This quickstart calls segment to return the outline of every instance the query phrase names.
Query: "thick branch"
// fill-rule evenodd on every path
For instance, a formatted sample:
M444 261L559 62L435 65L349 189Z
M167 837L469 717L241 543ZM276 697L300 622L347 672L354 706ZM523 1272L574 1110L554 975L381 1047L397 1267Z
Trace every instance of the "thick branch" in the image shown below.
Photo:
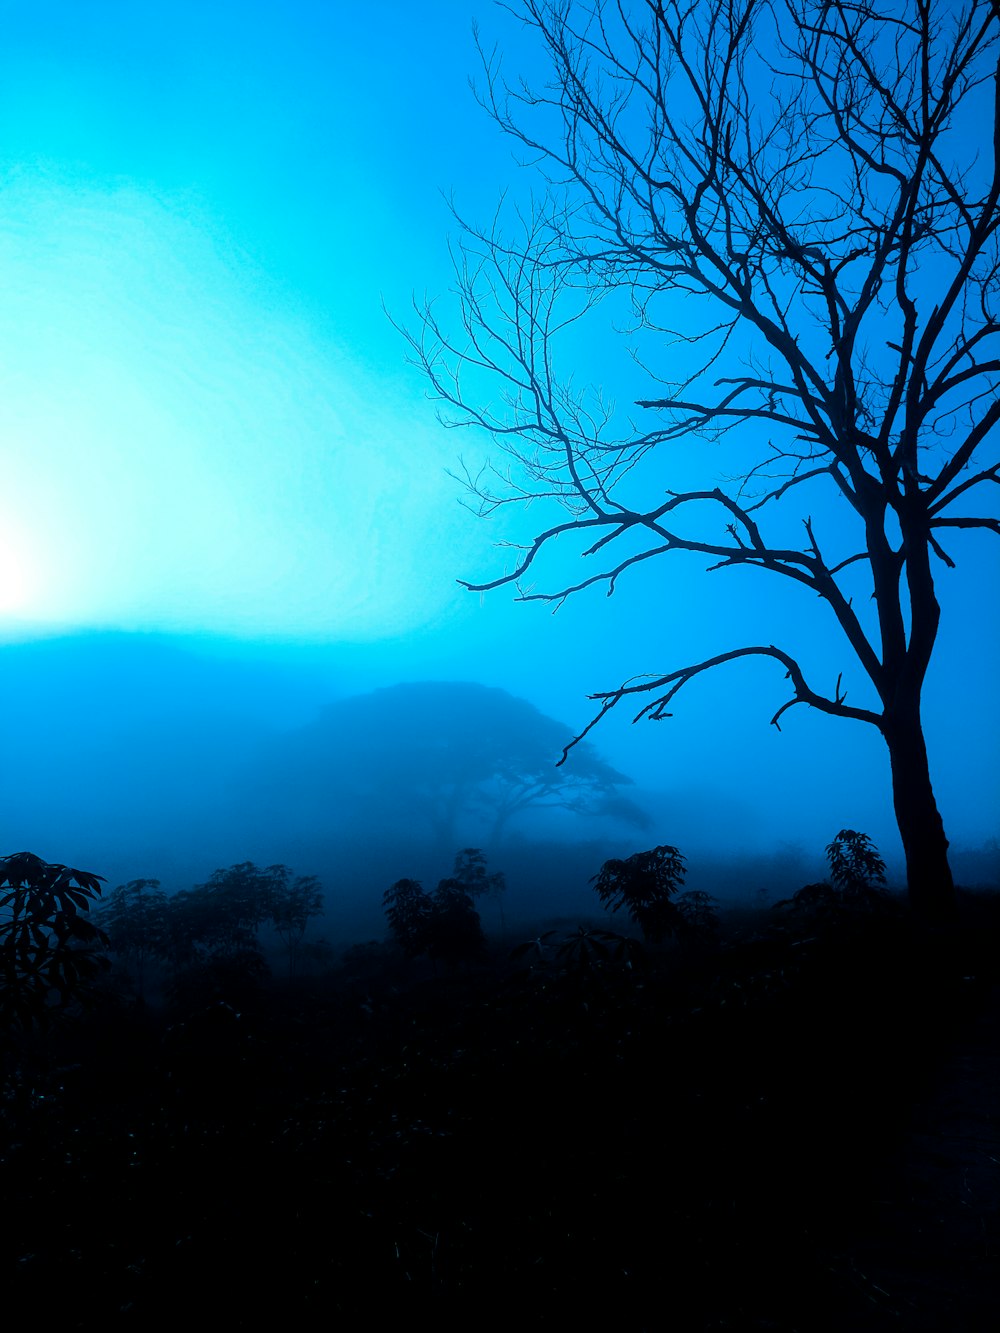
M731 661L752 656L772 657L785 667L787 678L793 682L794 696L780 707L771 719L771 724L780 730L779 720L786 710L797 704L806 704L830 715L862 721L881 728L882 722L880 715L865 709L848 706L840 689L840 677L834 699L821 695L808 687L798 661L774 645L745 647L727 652L656 678L642 680L638 683L626 682L615 690L596 693L589 698L602 701L600 711L564 749L559 763L564 762L572 748L586 737L591 730L624 699L664 690L634 716L633 724L646 716L651 720L660 720L673 715L666 711L672 700L683 687L700 674Z

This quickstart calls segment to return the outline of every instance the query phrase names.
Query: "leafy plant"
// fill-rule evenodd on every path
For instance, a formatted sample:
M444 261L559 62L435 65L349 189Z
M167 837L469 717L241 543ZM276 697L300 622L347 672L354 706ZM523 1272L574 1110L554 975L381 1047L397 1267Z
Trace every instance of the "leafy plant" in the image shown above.
M709 940L717 935L719 928L719 917L715 907L716 900L702 890L692 890L678 895L675 904L680 915L680 920L675 928L678 935L691 940Z
M684 913L673 900L683 883L685 874L684 857L675 846L661 845L647 851L637 853L625 859L608 859L593 880L598 897L605 907L615 913L624 908L649 942L658 943L677 933L684 923Z
M636 940L612 931L581 926L576 931L564 937L556 947L556 958L566 973L587 974L611 962L633 968L641 964L645 958L642 947Z
M109 964L102 951L109 943L107 934L86 917L93 902L100 896L103 877L56 863L46 863L33 853L21 852L0 858L0 1021L13 1028L45 1027L54 1013L92 996L94 980Z
M831 878L835 887L848 897L879 892L885 884L885 864L873 842L866 834L843 828L827 847L826 852L830 865Z
M809 922L834 921L842 918L849 909L862 909L866 911L883 907L890 901L885 886L885 864L872 840L866 834L843 828L825 849L830 866L830 880L806 885L791 897L776 904L776 910L787 910Z

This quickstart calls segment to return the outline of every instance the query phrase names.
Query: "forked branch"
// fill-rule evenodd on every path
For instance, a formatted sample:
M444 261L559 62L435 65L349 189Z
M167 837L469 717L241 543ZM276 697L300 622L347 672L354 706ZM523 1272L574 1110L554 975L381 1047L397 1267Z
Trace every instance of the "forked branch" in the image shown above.
M672 716L668 709L674 698L684 686L701 674L731 661L754 656L771 657L785 668L785 678L791 680L794 693L774 714L770 723L780 731L780 719L786 711L797 704L806 704L830 715L862 721L878 727L882 725L881 717L872 711L846 705L846 696L841 687L842 676L838 676L833 699L819 694L808 685L798 661L775 645L743 647L715 656L655 678L637 678L624 683L615 690L590 694L589 698L602 701L600 711L564 749L558 763L563 764L572 749L614 708L625 699L651 694L656 696L643 706L633 718L633 724L644 718L656 721Z

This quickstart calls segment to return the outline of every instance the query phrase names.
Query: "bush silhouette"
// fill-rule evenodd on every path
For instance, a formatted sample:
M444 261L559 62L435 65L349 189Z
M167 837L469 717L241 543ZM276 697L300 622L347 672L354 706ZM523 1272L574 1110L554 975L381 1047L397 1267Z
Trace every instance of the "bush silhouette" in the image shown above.
M686 872L685 859L675 846L661 845L623 859L611 859L605 862L593 880L597 894L604 907L615 913L624 908L649 942L660 943L671 937L689 939L706 938L714 934L718 923L711 897L701 892L680 893Z
M482 954L485 944L480 918L473 901L472 894L500 894L504 887L503 875L486 875L485 856L477 849L465 849L456 856L455 874L440 881L433 895L428 894L419 882L410 878L398 880L383 896L383 904L392 935L408 958L426 954L434 961L441 960L453 965L473 959Z
M809 923L833 922L845 919L858 910L865 912L885 909L891 902L885 886L885 864L872 840L866 834L843 828L825 849L830 868L830 880L806 885L789 898L775 904L776 911L789 911L795 916Z

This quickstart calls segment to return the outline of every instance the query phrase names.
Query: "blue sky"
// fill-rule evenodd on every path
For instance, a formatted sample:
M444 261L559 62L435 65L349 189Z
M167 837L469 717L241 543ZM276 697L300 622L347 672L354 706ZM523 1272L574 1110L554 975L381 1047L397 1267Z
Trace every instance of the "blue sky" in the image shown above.
M624 584L610 603L598 591L551 613L514 604L504 589L483 601L458 589L456 577L488 577L503 565L494 542L530 530L533 515L482 523L467 512L447 471L462 452L475 463L488 455L486 442L442 430L382 306L405 320L410 296L448 292L449 190L470 217L488 216L503 190L522 191L528 177L467 88L477 65L473 21L519 73L539 75L538 54L502 8L469 0L367 7L337 3L52 3L0 1L4 35L0 58L0 613L13 634L96 628L232 637L253 643L352 645L361 688L416 676L477 679L519 692L574 725L590 717L585 695L641 671L662 671L745 642L795 642L829 687L846 657L810 603L743 573L703 578L699 562L680 560ZM825 838L853 823L892 843L886 762L876 736L796 709L780 737L766 722L786 694L773 667L749 663L689 687L672 721L633 730L616 718L596 738L616 763L650 783L719 810L745 837ZM972 842L998 833L996 540L966 542L966 564L944 578L945 633L928 694L928 728L947 826ZM612 334L585 350L593 367L621 352Z

